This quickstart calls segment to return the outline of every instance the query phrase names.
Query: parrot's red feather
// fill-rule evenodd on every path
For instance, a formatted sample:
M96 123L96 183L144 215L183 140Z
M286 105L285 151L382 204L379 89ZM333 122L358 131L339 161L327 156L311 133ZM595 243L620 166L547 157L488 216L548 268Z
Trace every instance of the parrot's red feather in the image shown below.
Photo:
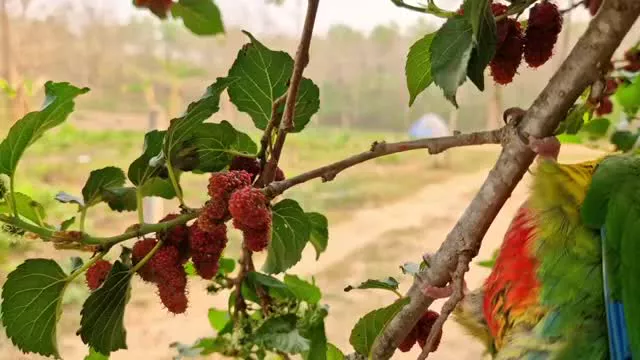
M499 347L505 331L521 318L518 318L533 305L537 303L537 298L540 284L536 276L537 262L530 250L535 230L531 220L533 215L525 203L518 211L507 232L499 254L497 258L492 272L485 282L485 294L483 304L483 311L491 333Z

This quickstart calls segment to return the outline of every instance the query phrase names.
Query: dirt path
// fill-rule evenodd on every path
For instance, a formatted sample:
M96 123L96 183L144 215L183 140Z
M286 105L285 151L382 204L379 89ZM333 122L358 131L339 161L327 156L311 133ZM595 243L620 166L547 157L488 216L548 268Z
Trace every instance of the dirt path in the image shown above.
M328 338L345 351L351 350L348 340L350 330L360 316L374 308L384 306L393 300L394 295L383 292L357 291L346 293L342 290L346 285L357 283L369 277L393 276L399 274L398 265L408 261L419 261L422 252L436 250L484 180L489 170L485 170L471 174L456 176L443 182L426 186L410 197L381 208L360 210L353 218L330 229L330 245L319 261L314 261L315 255L311 249L305 251L302 262L291 271L315 277L324 292L324 300L330 307L330 316L327 322ZM190 308L185 316L169 316L158 302L153 288L136 280L132 298L128 307L125 322L127 329L129 349L111 355L114 360L146 359L157 360L171 359L175 352L166 345L173 341L190 343L199 337L212 335L206 315L211 306L221 308L225 306L225 296L211 297L204 291L206 283L192 281L189 286ZM448 322L445 327L445 335L438 351L431 359L481 359L482 348L453 322ZM508 201L486 236L478 259L487 259L499 245L512 215L526 197L527 175ZM61 340L61 353L66 360L82 360L87 350L77 337L69 336ZM561 160L573 161L595 157L599 153L581 148L567 147L562 150ZM487 269L473 265L466 279L470 287L479 286L488 273ZM418 352L415 348L410 354L397 353L394 359L415 359ZM403 276L401 290L407 289L411 279ZM22 357L15 355L14 359L35 359L38 357ZM443 301L433 305L438 310ZM60 329L60 333L74 333Z

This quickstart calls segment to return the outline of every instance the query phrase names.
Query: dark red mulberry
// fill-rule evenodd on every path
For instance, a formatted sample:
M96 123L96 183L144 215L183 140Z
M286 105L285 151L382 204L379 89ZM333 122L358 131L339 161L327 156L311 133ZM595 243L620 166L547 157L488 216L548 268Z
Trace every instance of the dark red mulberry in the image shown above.
M409 352L415 344L417 340L417 331L415 327L414 327L407 336L400 344L397 348L402 352Z
M88 286L90 290L95 290L100 287L107 277L112 267L111 263L105 260L98 260L89 268L85 274L86 280Z
M187 242L189 234L187 225L183 224L179 224L170 228L166 231L158 232L157 237L162 240L166 244L172 245L178 247L185 242ZM178 217L178 214L167 214L160 222L164 222L172 220Z
M202 210L198 218L200 225L205 231L209 228L215 227L216 224L224 220L227 214L227 203L219 201L209 200L205 205Z
M192 259L194 266L198 274L204 279L209 280L213 278L217 273L219 269L219 262L221 254L211 253L193 253Z
M134 245L132 251L132 261L135 266L139 262L157 245L157 240L152 238L147 238L137 241ZM153 272L148 261L143 267L138 270L138 274L142 277L142 279L149 282L153 282Z
M424 348L425 345L433 325L439 316L437 312L430 310L422 316L416 325L417 333L417 340L421 348ZM442 330L437 335L434 345L433 351L437 350L441 340L442 336Z
M243 170L247 172L251 175L251 181L255 180L256 177L260 174L261 170L260 162L256 159L247 157L237 156L232 159L229 168L230 171L239 170Z
M603 98L600 102L598 106L595 111L596 115L600 116L605 115L612 113L613 109L613 104L609 98Z
M247 172L243 170L237 171L219 172L211 175L208 186L208 193L213 201L217 201L215 200L226 202L233 191L240 188L251 185L251 175Z
M270 226L260 229L246 229L242 230L244 242L248 249L254 252L259 252L263 250L268 246L271 239L271 230Z
M227 235L227 229L225 223L217 224L215 228L209 229L211 231L204 231L199 224L199 221L195 221L190 228L190 244L193 254L198 253L222 253L222 252L226 246L228 240Z
M556 5L550 2L545 0L533 6L530 11L525 37L524 54L525 61L532 67L538 67L547 62L552 55L554 47L557 41L559 33L561 32L563 19Z
M520 25L520 23L513 19L506 18L497 23L498 41L495 55L490 63L491 74L495 82L499 84L509 84L513 79L521 62L524 42Z
M187 308L188 304L188 299L186 295L186 288L177 288L172 286L168 284L160 283L158 286L158 290L159 296L162 302L167 309L171 312L175 314L180 314L185 312Z
M262 229L271 222L271 213L268 207L268 200L261 190L253 187L247 186L236 191L232 194L229 200L229 210L234 220L234 224L241 230L250 229Z
M135 0L134 3L136 7L147 8L153 13L160 18L166 18L168 13L170 9L173 4L173 0Z

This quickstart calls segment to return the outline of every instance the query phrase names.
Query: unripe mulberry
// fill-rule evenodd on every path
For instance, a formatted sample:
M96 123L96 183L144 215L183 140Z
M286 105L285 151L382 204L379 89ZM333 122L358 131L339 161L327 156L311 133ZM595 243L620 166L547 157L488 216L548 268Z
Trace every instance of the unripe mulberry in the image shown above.
M134 3L136 7L142 7L149 8L154 14L160 18L165 19L170 9L173 4L173 0L135 0Z
M609 98L603 98L600 102L598 106L595 111L596 115L600 116L605 115L612 113L613 109L613 104Z
M208 193L212 200L226 202L233 191L240 188L251 185L251 175L247 172L243 170L237 171L219 172L211 175L208 186Z
M157 245L157 240L152 238L146 238L136 242L133 247L132 252L132 261L135 266L139 262ZM142 277L142 279L148 282L153 282L153 272L151 266L148 261L144 266L139 269L137 273Z
M532 67L538 67L546 63L552 55L554 46L557 41L559 32L561 32L563 19L556 5L550 2L545 0L533 6L530 11L525 37L524 56L526 62Z
M425 345L433 325L439 316L437 312L430 310L422 316L416 325L417 333L417 340L421 348L424 348ZM435 342L432 350L436 351L440 343L442 336L442 330L436 336Z
M402 352L409 352L415 344L417 340L417 331L415 327L414 327L407 336L400 344L397 348Z
M271 222L271 213L267 205L268 203L267 197L259 189L248 186L235 191L229 199L229 210L234 220L234 225L241 230L250 229L262 229Z
M98 260L89 268L85 274L88 287L92 290L99 288L106 279L112 267L111 263L105 260Z
M158 290L159 296L162 302L167 309L171 312L175 314L180 314L185 312L187 308L188 304L188 300L186 294L186 288L176 288L164 283L160 283L158 286Z
M219 269L219 260L221 254L211 253L193 253L192 259L194 266L198 275L204 279L209 280L213 278L217 273Z
M183 224L179 224L170 228L166 231L158 232L157 236L166 244L172 245L178 247L183 243L188 242L189 231L187 225ZM167 214L160 222L164 222L172 220L179 216L178 214Z
M204 231L197 220L190 227L190 246L193 254L200 253L222 253L222 252L226 246L228 240L227 235L227 229L224 223L217 224L214 228L208 229L210 231Z
M495 82L499 84L507 84L512 81L522 60L522 56L524 40L522 34L520 23L513 19L506 18L497 23L497 29L498 39L496 52L489 65L491 70L491 74Z
M248 249L254 252L259 252L263 250L268 246L271 239L271 230L270 226L260 229L243 229L243 236L244 242Z
M239 170L243 170L247 172L251 175L251 181L255 180L256 177L260 174L261 170L260 162L256 159L247 157L237 156L232 159L229 168L230 171Z

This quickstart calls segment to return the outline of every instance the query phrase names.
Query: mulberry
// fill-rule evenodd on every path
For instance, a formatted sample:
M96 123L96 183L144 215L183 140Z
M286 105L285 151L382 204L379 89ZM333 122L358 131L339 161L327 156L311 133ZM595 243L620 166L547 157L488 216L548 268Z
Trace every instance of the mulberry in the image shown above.
M112 267L111 263L105 260L98 260L89 268L85 274L88 287L92 290L99 288L106 279Z
M489 64L492 76L495 82L499 84L507 84L512 81L522 60L522 56L524 40L522 34L520 23L513 19L506 18L497 23L498 42L495 55Z
M492 11L493 15L497 17L506 13L508 9L508 6L498 3L492 3L491 6Z
M274 179L276 181L280 181L285 180L286 177L285 176L283 171L282 171L279 166L276 170L276 171Z
M532 67L536 68L546 63L552 55L554 46L562 29L562 17L556 5L545 0L535 5L530 10L527 28L525 37L524 54L525 61Z
M439 316L437 312L430 310L421 317L416 325L417 333L417 340L421 348L424 348L425 345L433 325ZM441 340L442 336L442 331L440 331L436 339L434 344L433 351L437 350Z
M147 239L140 240L135 243L132 250L132 261L135 266L139 262L157 245L157 240L152 238L145 238ZM142 277L142 279L148 282L153 282L153 272L151 266L148 261L143 267L138 270L138 274Z
M214 228L208 229L210 231L204 231L201 225L196 221L190 226L190 246L193 254L200 253L222 253L222 252L226 246L228 240L227 235L227 229L225 223L217 224Z
M596 115L600 116L605 115L612 113L613 109L613 104L609 98L603 98L600 102L598 106L595 111Z
M170 228L166 231L158 232L157 237L165 242L164 243L178 247L182 244L188 241L189 231L187 225L181 224L182 225L177 225ZM163 218L160 222L165 222L174 219L180 215L174 214L169 214Z
M244 242L248 249L254 252L259 252L265 249L269 244L271 237L271 230L270 226L260 229L243 229L243 236Z
M209 280L213 278L217 273L219 269L219 265L220 253L193 253L192 259L194 266L198 274L204 279Z
M149 262L154 274L160 273L165 269L172 268L180 264L180 258L178 249L175 246L165 245L160 248L153 256Z
M158 286L158 291L161 301L168 310L169 311L175 314L180 314L185 312L187 308L188 304L188 300L186 294L186 288L176 288L168 284L160 283Z
M232 159L229 168L230 171L239 170L243 170L251 175L251 181L253 182L258 175L260 174L261 170L260 162L256 159L247 157L237 156Z
M415 327L414 327L407 336L400 344L397 348L402 352L409 352L411 349L415 344L417 340L417 331Z
M640 71L640 49L636 48L633 48L626 51L624 56L625 58L628 62L629 63L622 68L627 71L634 72Z
M589 12L592 16L596 16L595 15L599 9L602 3L602 0L587 0L583 2L583 5L588 8Z
M267 205L268 200L261 190L248 186L235 191L229 199L229 210L234 220L234 225L241 230L252 229L264 229L271 221L271 213Z
M167 17L168 12L173 4L173 0L135 0L134 4L137 7L147 8L158 17L163 19Z
M212 200L226 202L233 191L240 188L251 185L251 175L246 171L241 170L237 171L219 172L211 175L208 186L208 193Z
M202 210L198 218L198 221L203 230L207 231L207 229L215 226L219 222L224 219L227 213L227 202L209 200L205 205Z

